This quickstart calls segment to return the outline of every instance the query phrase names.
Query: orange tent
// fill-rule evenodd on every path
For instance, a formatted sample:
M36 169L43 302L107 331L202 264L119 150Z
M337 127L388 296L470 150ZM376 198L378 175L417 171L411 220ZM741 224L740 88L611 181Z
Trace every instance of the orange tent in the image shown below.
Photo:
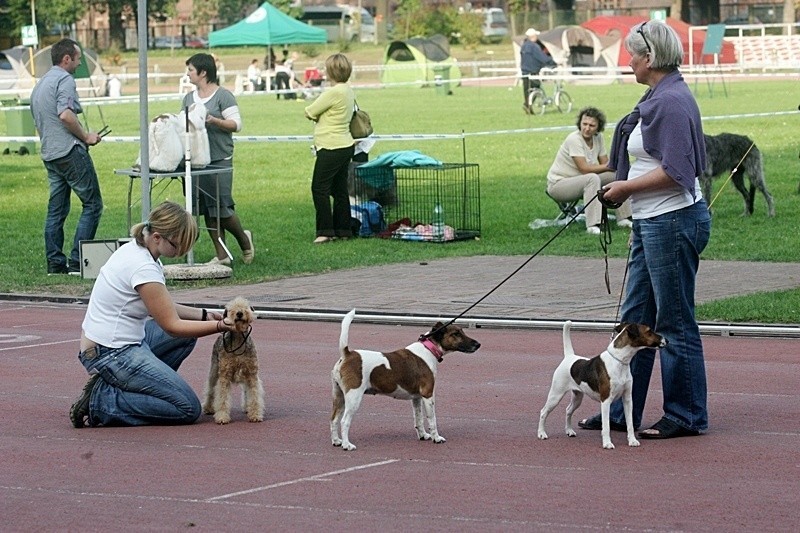
M648 20L647 16L599 16L581 24L581 26L588 29L601 36L607 36L624 39L633 27ZM692 59L694 64L706 64L714 62L712 55L701 56L706 33L706 31L692 31ZM689 31L690 25L677 19L669 18L665 22L673 28L681 39L684 50L684 57L683 64L689 64ZM721 52L719 56L719 63L736 63L735 49L732 43L723 41ZM618 62L618 66L628 66L631 56L622 44L620 48Z

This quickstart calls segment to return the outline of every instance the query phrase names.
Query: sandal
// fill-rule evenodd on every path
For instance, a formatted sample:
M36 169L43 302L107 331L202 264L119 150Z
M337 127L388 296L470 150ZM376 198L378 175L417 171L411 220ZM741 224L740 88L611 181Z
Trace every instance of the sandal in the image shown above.
M690 436L696 436L700 435L700 431L688 429L666 418L662 417L659 421L649 428L638 433L638 437L642 439L666 439Z
M593 417L579 421L578 424L579 428L589 430L602 430L602 419L600 415L597 415ZM618 423L614 421L610 421L610 428L612 431L627 432L627 428L625 424Z

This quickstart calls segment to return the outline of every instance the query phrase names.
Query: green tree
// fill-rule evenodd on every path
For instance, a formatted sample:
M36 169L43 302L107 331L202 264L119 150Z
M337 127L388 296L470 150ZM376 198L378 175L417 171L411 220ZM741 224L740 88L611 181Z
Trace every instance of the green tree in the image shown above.
M476 49L483 36L482 28L483 18L482 14L470 13L464 13L457 17L456 25L458 36L458 42L470 49Z
M529 26L533 18L531 13L539 11L542 0L508 0L507 7L510 17L511 26L510 30L512 35L519 35ZM519 20L521 14L522 28L517 28L516 26Z
M50 0L46 2L40 2L34 5L37 30L40 37L46 34L49 29L56 27L67 28L83 16L88 6L80 0ZM22 26L32 25L32 12L30 0L7 0L7 13L3 13L3 26L8 28L8 35L15 37L15 41L19 39ZM62 36L65 34L62 28Z
M441 6L427 9L426 24L428 35L438 34L443 35L449 38L455 33L458 25L458 12L453 6Z
M36 6L37 29L43 28L52 28L58 25L61 29L61 37L65 36L64 29L69 27L83 17L87 9L87 5L81 0L49 0L46 2L41 2Z
M226 26L237 22L250 14L263 3L263 0L255 3L251 0L195 0L193 6L193 21L200 24L206 24L213 21L219 22L221 26ZM272 6L293 17L298 17L302 12L302 8L293 6L292 0L268 0Z
M428 37L437 34L443 35L452 42L459 41L463 43L470 43L475 41L475 33L468 16L461 16L453 6L434 6L422 7L420 0L401 0L394 15L394 27L392 38L402 40L415 36ZM477 26L478 32L477 41L480 37L480 21Z
M109 20L109 26L110 40L112 48L125 49L125 30L128 20L138 21L138 3L134 0L89 0L100 12L107 11ZM147 0L148 19L162 19L174 15L177 0Z
M2 18L0 16L0 34L11 37L15 41L19 41L21 26L32 25L31 17L30 0L3 0Z
M393 16L394 24L392 35L394 39L401 40L407 39L415 35L424 35L425 29L422 14L422 0L398 0L396 9Z

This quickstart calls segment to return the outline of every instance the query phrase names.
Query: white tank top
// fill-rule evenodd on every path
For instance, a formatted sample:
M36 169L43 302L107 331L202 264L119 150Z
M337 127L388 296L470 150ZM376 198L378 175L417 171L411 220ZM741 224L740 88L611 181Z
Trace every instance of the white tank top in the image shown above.
M634 219L645 219L681 209L693 204L703 198L698 179L695 179L695 197L691 196L690 192L676 182L669 188L644 191L635 193L631 196L632 215ZM628 154L635 158L631 165L628 175L628 180L634 179L648 172L661 166L661 162L653 158L644 150L641 129L641 120L631 133L628 143Z

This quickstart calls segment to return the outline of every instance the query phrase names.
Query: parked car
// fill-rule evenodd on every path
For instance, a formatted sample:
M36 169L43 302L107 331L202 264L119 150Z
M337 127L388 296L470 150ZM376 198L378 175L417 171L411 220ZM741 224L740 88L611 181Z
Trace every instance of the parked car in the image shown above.
M185 41L185 48L193 48L197 49L204 48L208 48L208 42L207 38L201 37L194 36L190 37L187 37Z
M17 82L18 76L14 70L10 62L4 53L0 53L0 89L9 89L14 88Z
M509 33L509 23L505 13L501 8L488 8L481 10L477 10L474 12L483 14L484 19L482 25L483 41L492 42L496 43L502 41Z
M360 12L360 24L356 17L359 13L358 8L346 5L325 5L323 6L306 6L299 20L307 24L324 29L328 35L328 42L335 42L340 40L349 41L374 42L376 35L376 27L374 17L363 7Z
M161 36L151 39L151 47L158 49L167 49L190 48L198 49L203 48L207 48L208 42L206 38L196 37L194 36L185 38L185 44L180 36Z

